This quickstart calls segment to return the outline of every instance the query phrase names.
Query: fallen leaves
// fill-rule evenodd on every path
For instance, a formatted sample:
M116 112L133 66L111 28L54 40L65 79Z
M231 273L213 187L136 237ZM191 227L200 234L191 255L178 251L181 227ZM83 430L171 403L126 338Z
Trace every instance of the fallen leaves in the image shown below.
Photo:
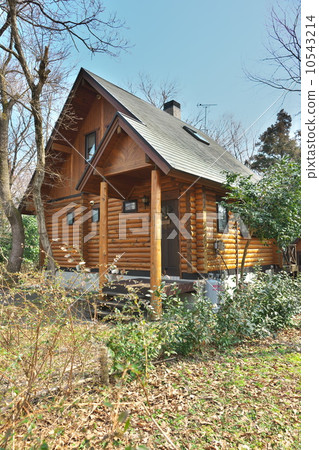
M50 449L79 448L125 448L172 449L250 449L257 448L268 449L300 448L300 355L296 350L300 337L295 329L278 335L279 349L275 348L273 339L245 344L227 354L217 354L212 352L192 358L181 359L157 366L150 373L146 384L142 385L138 379L125 383L102 388L97 386L81 386L73 395L73 399L62 395L41 400L27 417L17 421L13 430L15 448L40 448L43 441Z

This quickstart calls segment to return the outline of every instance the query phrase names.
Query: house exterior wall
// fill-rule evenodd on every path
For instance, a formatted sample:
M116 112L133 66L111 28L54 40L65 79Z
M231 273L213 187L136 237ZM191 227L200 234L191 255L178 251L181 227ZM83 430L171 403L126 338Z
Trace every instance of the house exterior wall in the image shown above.
M98 145L102 138L116 111L104 98L96 98L88 110L86 117L78 121L77 125L73 125L77 130L74 138L70 142L64 141L58 134L57 144L63 144L69 149L69 153L55 150L55 140L53 143L49 159L49 169L46 177L44 181L43 194L46 199L55 199L80 193L75 189L79 179L85 168L86 163L85 158L85 135L94 131L96 132L96 145Z
M98 269L99 261L99 223L92 223L91 209L99 206L99 195L77 192L76 186L85 168L85 134L96 131L96 144L98 145L116 112L115 108L99 95L94 95L94 99L88 108L84 109L85 117L77 122L79 127L74 134L67 151L54 150L54 141L51 162L52 169L58 175L46 177L43 191L46 202L46 220L49 237L52 243L53 254L58 265L64 268L73 268L83 260L90 269ZM162 199L178 198L179 209L178 214L179 221L185 221L185 229L181 230L179 242L180 264L180 276L191 276L236 269L236 253L240 263L246 241L239 233L237 241L234 223L230 220L229 231L223 234L217 232L217 210L216 206L217 192L199 182L192 185L181 178L163 175L161 181ZM150 272L150 233L147 227L143 231L141 218L130 214L121 215L123 205L121 200L110 198L108 205L108 264L116 263L119 269L127 271L139 271ZM145 163L143 150L123 131L110 140L102 167L105 171L104 175L113 174L123 168L137 170ZM252 239L246 259L246 267L251 267L257 264L266 265L280 265L281 259L274 245L266 246L256 239ZM138 213L150 216L150 205L145 206L141 200L144 195L151 197L151 182L149 169L145 166L144 173L132 188L128 198L138 200ZM216 240L222 240L226 248L219 255L214 248ZM73 209L75 213L74 225L67 225L67 213ZM120 236L120 231L124 229L123 219L126 218L126 234ZM59 143L68 146L59 139Z
M238 239L238 257L240 265L243 254L245 245L247 240L241 236L239 229L236 233L235 220L230 216L228 225L229 233L218 233L217 228L217 220L213 218L217 216L216 194L208 189L206 195L207 225L206 223L207 237L207 272L219 270L232 269L236 269L236 239ZM244 267L251 267L258 264L267 266L277 264L275 247L271 241L266 244L253 237L249 246ZM226 249L220 253L223 257L217 255L214 246L215 240L222 240Z
M236 268L236 231L234 227L234 221L230 219L228 233L223 234L217 232L217 221L216 194L207 188L197 184L184 193L189 186L181 180L167 176L162 178L162 198L179 197L179 218L183 223L184 214L189 214L184 233L182 226L180 236L180 276L186 277L228 270L233 272ZM99 223L92 222L92 209L99 206L99 196L91 194L78 194L77 196L47 203L46 210L46 218L49 235L52 245L54 257L60 267L67 268L74 268L82 259L90 269L98 269L99 261ZM144 195L150 197L150 179L139 181L132 191L130 198L138 201L138 214L143 214L142 218L133 214L122 214L123 202L117 199L109 199L108 208L108 263L116 265L120 270L137 273L142 272L149 273L150 263L150 236L148 224L150 212L150 206L144 206L142 199ZM259 264L265 266L280 264L279 256L273 244L265 245L256 239L252 239L246 259L246 268ZM240 264L246 240L238 232L238 259ZM226 248L218 255L214 247L215 240L222 240ZM76 211L74 225L67 225L67 214L72 209ZM143 217L147 217L146 222L142 222Z

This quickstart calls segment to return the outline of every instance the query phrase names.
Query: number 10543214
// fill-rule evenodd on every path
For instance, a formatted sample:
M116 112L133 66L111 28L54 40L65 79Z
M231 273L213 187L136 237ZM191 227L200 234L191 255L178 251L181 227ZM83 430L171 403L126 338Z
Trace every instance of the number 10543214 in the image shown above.
M305 32L306 42L305 40L306 46L305 50L306 68L305 73L315 73L315 68L316 64L315 57L315 46L316 42L315 37L316 39L315 26L315 16L311 15L312 16L306 16L306 22L305 26L306 30Z

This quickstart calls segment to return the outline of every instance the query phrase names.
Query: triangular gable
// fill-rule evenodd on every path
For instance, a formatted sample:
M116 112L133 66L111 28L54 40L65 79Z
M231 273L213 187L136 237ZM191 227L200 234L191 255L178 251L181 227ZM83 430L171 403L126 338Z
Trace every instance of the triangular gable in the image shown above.
M170 171L170 167L167 163L149 144L145 139L143 139L129 123L123 114L117 113L107 131L101 141L94 156L91 161L87 166L76 188L81 191L91 190L86 188L92 184L92 177L99 175L101 179L108 176L148 166L152 163L157 166L166 174ZM131 149L123 147L117 150L110 145L114 138L122 129L135 145ZM134 165L134 151L137 158ZM126 158L127 166L122 164ZM145 156L149 159L149 164L146 160ZM119 172L115 171L122 168Z

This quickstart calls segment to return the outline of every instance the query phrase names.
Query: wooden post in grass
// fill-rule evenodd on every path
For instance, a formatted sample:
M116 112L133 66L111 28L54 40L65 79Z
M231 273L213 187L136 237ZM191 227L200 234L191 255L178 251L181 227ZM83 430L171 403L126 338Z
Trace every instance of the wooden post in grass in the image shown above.
M161 236L162 232L161 227L162 223L161 218L161 187L160 174L159 170L156 168L151 171L151 231L150 242L151 246L150 288L152 290L158 290L161 284L162 261L161 248ZM151 306L153 307L155 314L155 318L159 318L161 316L162 310L161 298L157 295L154 292L151 297Z

